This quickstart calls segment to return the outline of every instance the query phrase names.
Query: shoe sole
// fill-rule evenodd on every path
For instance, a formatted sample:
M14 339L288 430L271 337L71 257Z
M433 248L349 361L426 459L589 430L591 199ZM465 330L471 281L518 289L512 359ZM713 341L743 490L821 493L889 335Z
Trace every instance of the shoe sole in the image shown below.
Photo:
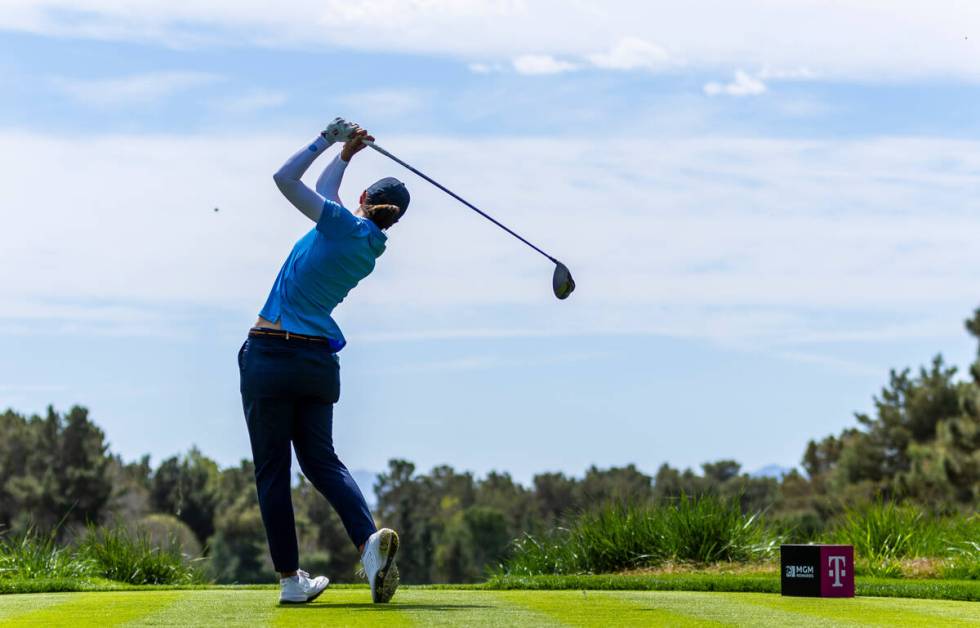
M393 596L398 586L400 577L394 561L399 545L399 537L395 531L388 529L382 529L379 543L381 552L386 555L385 565L379 570L375 578L375 586L373 592L373 602L378 603L387 603Z

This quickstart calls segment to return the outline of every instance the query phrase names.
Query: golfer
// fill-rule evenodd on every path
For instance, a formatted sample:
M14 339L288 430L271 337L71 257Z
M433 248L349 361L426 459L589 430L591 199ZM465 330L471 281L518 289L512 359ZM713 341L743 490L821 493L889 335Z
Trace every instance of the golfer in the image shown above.
M265 303L238 356L243 405L252 450L259 504L274 567L280 573L280 603L306 603L320 595L330 582L325 576L313 578L300 569L291 495L291 445L295 450L302 472L338 513L352 542L358 547L374 603L389 602L398 585L398 572L394 562L399 536L391 529L377 529L360 489L334 450L332 438L333 404L338 401L340 392L338 353L347 343L331 312L359 282L373 271L376 259L385 251L386 231L401 219L411 199L404 184L393 178L381 179L361 194L358 208L352 213L341 204L338 193L343 173L352 157L366 146L361 140L374 140L366 131L337 117L313 142L291 157L273 177L283 195L316 225L296 243L283 265ZM320 176L314 192L299 180L317 157L337 141L345 142L342 149Z

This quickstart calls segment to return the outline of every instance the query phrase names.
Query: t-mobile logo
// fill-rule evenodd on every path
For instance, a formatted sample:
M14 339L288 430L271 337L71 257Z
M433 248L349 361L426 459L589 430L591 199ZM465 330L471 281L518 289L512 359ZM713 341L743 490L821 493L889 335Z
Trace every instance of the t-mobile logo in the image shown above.
M839 578L847 576L845 569L846 563L846 557L839 555L832 555L828 557L829 568L828 575L834 579L832 585L830 586L839 588L844 586Z

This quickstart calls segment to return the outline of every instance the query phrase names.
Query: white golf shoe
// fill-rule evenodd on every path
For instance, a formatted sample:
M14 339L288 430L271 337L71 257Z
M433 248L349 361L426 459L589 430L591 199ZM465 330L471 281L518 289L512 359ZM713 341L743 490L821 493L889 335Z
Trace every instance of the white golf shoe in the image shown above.
M281 590L280 599L280 604L300 604L310 602L316 599L329 585L329 578L321 576L311 579L307 572L299 570L296 576L280 579Z
M369 583L373 602L378 603L386 603L393 597L399 582L398 570L394 560L398 549L399 539L396 532L387 528L383 528L370 536L365 544L365 548L361 558L363 567Z

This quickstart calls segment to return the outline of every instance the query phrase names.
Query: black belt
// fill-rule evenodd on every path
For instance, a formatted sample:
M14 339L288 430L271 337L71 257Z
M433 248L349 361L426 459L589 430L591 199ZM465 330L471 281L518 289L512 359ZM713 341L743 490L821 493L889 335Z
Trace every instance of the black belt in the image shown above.
M290 341L294 340L329 345L329 340L321 336L315 336L290 332L288 331L268 328L254 327L249 330L249 337L270 337L282 339Z

